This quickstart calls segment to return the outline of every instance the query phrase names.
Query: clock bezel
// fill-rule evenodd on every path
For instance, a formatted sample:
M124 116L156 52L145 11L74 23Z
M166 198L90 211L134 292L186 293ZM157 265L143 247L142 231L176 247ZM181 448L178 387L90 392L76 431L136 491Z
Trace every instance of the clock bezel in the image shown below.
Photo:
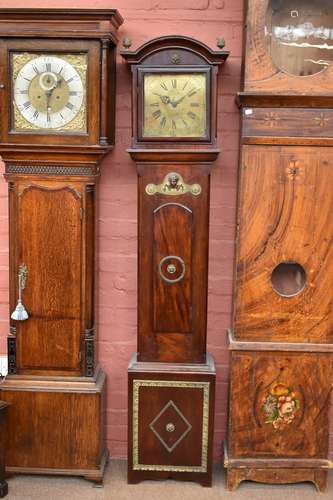
M1 80L9 82L0 96L3 111L1 121L0 141L4 143L19 144L31 143L56 145L69 143L75 145L86 145L98 143L99 137L98 131L92 125L92 120L99 122L100 104L100 84L96 85L96 75L100 81L100 46L98 41L94 40L81 41L77 40L56 40L28 39L20 40L15 39L6 41L0 51L5 63L1 71ZM13 118L14 85L11 60L13 52L20 53L36 53L36 57L47 54L61 57L61 54L87 54L86 95L87 131L64 131L53 129L16 130Z
M171 143L177 142L184 143L211 143L211 132L212 128L211 123L211 111L212 107L211 98L211 87L212 79L211 72L211 67L207 65L193 66L182 66L176 67L164 66L151 66L139 67L137 76L138 80L137 107L138 111L137 118L137 136L138 142L147 143L158 143L156 142ZM144 79L146 74L165 74L169 75L176 74L191 74L189 73L204 74L206 78L206 128L205 135L201 136L193 136L189 137L183 136L148 136L143 134L144 128Z

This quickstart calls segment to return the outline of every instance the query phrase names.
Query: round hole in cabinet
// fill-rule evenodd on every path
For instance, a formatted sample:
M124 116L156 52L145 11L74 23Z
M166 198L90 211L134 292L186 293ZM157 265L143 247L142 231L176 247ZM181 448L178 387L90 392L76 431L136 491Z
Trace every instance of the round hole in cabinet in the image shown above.
M276 293L283 297L292 297L297 295L303 291L306 285L306 273L303 267L299 264L295 262L282 262L276 266L272 273L271 278L272 287Z

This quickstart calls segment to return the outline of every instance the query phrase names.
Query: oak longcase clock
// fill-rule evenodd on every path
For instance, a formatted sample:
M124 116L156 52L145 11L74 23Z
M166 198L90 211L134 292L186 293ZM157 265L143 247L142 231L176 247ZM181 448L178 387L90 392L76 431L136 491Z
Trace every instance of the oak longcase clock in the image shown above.
M332 32L333 6L329 0L247 0L247 9L243 90L239 95L242 118L242 132L233 332L230 332L231 370L229 433L226 460L229 488L233 489L243 480L277 483L311 481L322 491L326 485L328 468L332 468L332 463L328 458L330 397L333 380L333 332L332 290L333 268L331 239L333 235L332 212L333 201L332 112L333 99L332 60L333 37Z
M216 146L216 103L218 66L224 62L228 53L221 50L215 51L192 39L178 35L154 39L135 51L125 50L121 53L132 67L133 143L129 153L136 163L139 177L139 272L138 309L138 351L129 364L129 444L128 481L134 483L143 479L169 477L194 480L206 485L211 485L215 379L214 361L206 351L208 240L210 170L219 152Z
M9 190L10 258L10 331L8 337L8 357L9 375L1 386L1 398L10 403L7 448L7 472L17 472L80 475L101 482L108 454L105 444L103 427L105 375L97 365L94 353L96 333L94 321L94 249L96 184L100 160L113 146L115 60L116 32L123 20L116 10L2 9L0 13L0 106L0 152L5 164L5 175Z

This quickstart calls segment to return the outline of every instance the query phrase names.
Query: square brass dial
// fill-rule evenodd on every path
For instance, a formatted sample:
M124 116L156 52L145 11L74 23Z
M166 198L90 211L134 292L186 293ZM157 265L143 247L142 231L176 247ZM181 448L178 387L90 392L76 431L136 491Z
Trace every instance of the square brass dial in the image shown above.
M12 129L19 132L23 131L44 133L87 133L87 103L86 96L87 74L87 54L79 53L75 54L51 53L12 52L11 57L12 103Z
M153 138L157 137L166 138L204 138L207 134L207 77L206 73L189 72L183 73L148 73L144 75L144 85L143 138Z

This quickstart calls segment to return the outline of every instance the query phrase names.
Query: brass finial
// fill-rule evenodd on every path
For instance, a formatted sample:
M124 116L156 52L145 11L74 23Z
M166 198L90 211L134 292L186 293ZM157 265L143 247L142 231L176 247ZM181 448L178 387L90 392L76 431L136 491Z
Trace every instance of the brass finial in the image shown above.
M221 49L223 49L225 46L225 39L223 38L217 38L217 47Z
M124 37L122 43L123 43L123 47L127 50L131 47L132 43L132 40L128 37Z

